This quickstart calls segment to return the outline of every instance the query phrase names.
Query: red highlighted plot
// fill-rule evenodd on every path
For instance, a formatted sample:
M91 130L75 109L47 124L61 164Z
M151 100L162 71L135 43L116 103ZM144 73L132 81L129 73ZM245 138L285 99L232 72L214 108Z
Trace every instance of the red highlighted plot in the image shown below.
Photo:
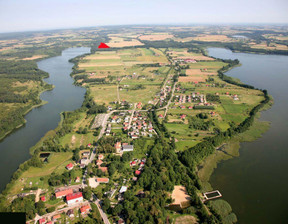
M104 43L101 42L99 46L97 47L100 48L111 48L109 46Z

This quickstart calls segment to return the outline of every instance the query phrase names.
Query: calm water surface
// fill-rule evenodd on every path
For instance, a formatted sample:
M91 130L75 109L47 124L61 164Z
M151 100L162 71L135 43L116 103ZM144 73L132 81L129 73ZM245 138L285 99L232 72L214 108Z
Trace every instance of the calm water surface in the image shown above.
M255 86L256 88L267 89L269 94L273 96L275 103L271 109L262 113L261 120L270 121L271 125L270 129L259 139L253 142L247 143L241 143L240 153L240 157L226 161L220 163L211 177L211 183L214 189L219 189L223 194L223 198L230 203L239 220L239 223L263 224L264 223L288 223L288 118L288 56L247 54L245 53L234 53L229 50L218 48L208 48L209 55L219 58L228 59L239 59L242 66L234 68L225 74L238 78L243 82Z
M44 71L48 72L50 76L45 81L56 86L53 90L42 93L40 97L43 100L48 101L48 103L29 112L24 118L28 121L25 125L8 136L0 143L0 191L2 191L10 180L11 176L15 172L19 165L30 158L29 148L35 145L45 134L48 131L56 128L60 120L60 113L64 111L70 111L81 107L84 98L85 90L84 88L78 87L73 85L73 79L69 76L72 71L73 64L68 62L68 60L82 54L90 52L90 48L71 48L63 51L61 56L59 56L43 60L38 63L38 67Z

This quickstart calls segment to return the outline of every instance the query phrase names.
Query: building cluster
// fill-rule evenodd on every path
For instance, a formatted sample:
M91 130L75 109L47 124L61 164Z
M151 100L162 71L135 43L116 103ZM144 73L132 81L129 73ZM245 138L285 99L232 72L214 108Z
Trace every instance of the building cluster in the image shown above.
M138 137L142 136L146 137L147 136L152 137L152 133L154 132L153 126L151 122L152 121L148 121L148 117L143 115L143 113L138 111L135 111L131 119L130 129L127 128L126 130L128 130L128 136L132 138L133 139L140 138ZM123 129L125 130L125 128L127 124L124 123L124 125ZM129 123L128 126L129 128Z
M137 180L137 176L139 176L144 169L145 164L146 162L146 158L141 158L143 159L134 159L134 160L130 162L130 167L134 167L138 166L138 168L139 169L135 170L135 174L136 176L132 179L135 181Z
M99 154L101 155L98 155L98 160L97 158L96 164L98 168L99 169L104 173L108 173L108 167L101 166L103 163L103 161L102 161L104 158L103 154Z
M132 145L127 144L129 143L122 143L121 145L121 142L116 142L115 146L114 146L116 150L116 153L120 153L133 151L134 150L134 146Z
M195 93L194 92L190 95L191 94L183 95L177 95L176 94L175 99L174 101L177 106L177 103L188 103L200 101L198 102L203 103L207 103L206 100L206 98L204 94L200 94L199 92Z

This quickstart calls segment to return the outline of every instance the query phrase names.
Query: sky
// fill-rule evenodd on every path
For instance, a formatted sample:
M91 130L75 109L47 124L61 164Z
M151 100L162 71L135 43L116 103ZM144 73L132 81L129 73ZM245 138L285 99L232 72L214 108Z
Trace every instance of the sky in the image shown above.
M45 30L62 28L87 27L107 25L148 24L207 24L262 23L283 23L288 24L288 0L189 0L89 0L0 0L0 32L30 31L37 30Z

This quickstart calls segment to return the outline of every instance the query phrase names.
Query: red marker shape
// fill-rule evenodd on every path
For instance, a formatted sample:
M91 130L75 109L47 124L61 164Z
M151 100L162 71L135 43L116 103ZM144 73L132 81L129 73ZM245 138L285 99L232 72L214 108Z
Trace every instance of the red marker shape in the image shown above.
M101 42L99 46L97 47L100 48L111 48L109 46L104 43Z

